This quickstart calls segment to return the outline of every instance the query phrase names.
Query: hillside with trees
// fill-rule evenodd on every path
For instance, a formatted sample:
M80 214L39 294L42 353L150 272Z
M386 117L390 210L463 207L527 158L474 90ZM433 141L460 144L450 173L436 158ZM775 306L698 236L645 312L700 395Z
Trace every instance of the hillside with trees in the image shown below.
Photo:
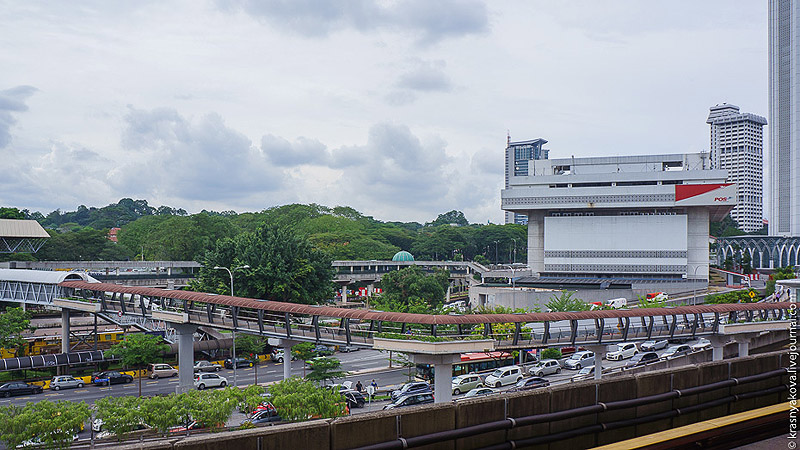
M388 260L399 250L407 250L420 260L476 260L487 264L525 261L527 236L526 227L519 225L470 224L460 211L449 211L424 224L413 222L382 222L346 206L329 207L316 204L293 204L272 207L259 212L205 211L190 215L183 209L166 206L156 207L149 205L147 201L124 198L117 203L98 208L81 205L74 211L53 211L46 215L10 207L0 208L1 217L38 220L52 236L37 254L0 255L5 259L66 260L205 260L207 252L214 251L218 242L256 231L264 224L287 229L307 239L311 245L333 260ZM119 228L117 244L107 239L108 229Z

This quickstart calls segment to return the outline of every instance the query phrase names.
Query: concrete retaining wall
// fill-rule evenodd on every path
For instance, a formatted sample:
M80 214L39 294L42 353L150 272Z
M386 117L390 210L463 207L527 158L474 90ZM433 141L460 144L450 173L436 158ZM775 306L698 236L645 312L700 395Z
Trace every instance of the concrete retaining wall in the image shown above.
M743 377L790 366L787 352L774 352L764 354L662 370L655 370L605 379L596 385L593 380L546 388L524 393L510 393L446 404L376 412L341 418L198 436L162 442L139 448L154 450L252 450L278 448L335 450L351 448L470 426L505 419L561 411L579 407L637 398L720 381L735 377ZM586 448L618 441L781 402L786 399L786 392L736 402L676 417L663 418L649 423L626 426L626 421L714 400L732 395L764 389L789 382L786 376L632 408L604 412L563 420L494 432L450 442L445 442L420 448L455 450L479 448L512 440L531 438L599 424L621 423L621 428L589 434L530 447L545 450L562 450L568 448Z

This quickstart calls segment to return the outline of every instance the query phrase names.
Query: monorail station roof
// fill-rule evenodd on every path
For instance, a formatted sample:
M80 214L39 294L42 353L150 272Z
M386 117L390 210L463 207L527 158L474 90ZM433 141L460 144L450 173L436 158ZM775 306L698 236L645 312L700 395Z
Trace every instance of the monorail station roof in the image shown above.
M46 239L50 237L46 230L35 220L0 219L0 253L34 253L39 250L44 243Z

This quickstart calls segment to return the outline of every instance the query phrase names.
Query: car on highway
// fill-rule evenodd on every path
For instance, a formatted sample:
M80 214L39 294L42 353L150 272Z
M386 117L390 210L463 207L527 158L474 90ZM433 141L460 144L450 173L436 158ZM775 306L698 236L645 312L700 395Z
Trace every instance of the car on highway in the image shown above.
M237 357L235 360L236 364L236 368L252 367L251 361L245 358ZM234 364L232 359L230 357L224 361L224 367L227 369L233 369Z
M430 386L427 382L411 382L405 384L399 389L391 392L391 398L393 402L401 397L406 396L413 394L426 393L432 393L432 390Z
M215 373L199 373L195 374L194 381L194 386L199 390L203 390L210 387L225 387L227 384L227 379Z
M196 361L194 367L194 372L213 372L222 370L222 366L218 364L212 363L208 361L203 360L201 361Z
M92 373L91 380L92 384L102 386L107 386L111 384L121 384L130 383L133 381L133 377L127 374L123 374L117 371L103 371L105 372Z
M498 392L493 389L486 387L482 387L480 388L476 388L471 390L465 394L464 398L469 398L494 394Z
M691 346L684 344L680 344L678 345L674 345L669 347L661 356L663 358L673 358L686 355L692 351Z
M625 368L630 368L645 365L652 362L658 361L660 358L658 354L654 352L644 352L636 355L631 358L625 366Z
M666 339L652 339L654 340L649 340L642 343L640 347L642 351L654 351L664 349L669 345L669 341Z
M557 360L553 359L546 359L539 362L532 366L529 370L529 374L534 376L541 377L545 375L555 374L559 374L561 371L561 367Z
M347 353L360 350L360 347L347 345L345 345L339 347L339 351L343 353Z
M579 370L577 374L576 374L571 377L571 381L575 381L586 380L592 378L594 373L594 366L587 366Z
M5 397L10 397L14 395L41 394L43 390L42 386L32 385L22 382L15 382L10 382L0 385L0 396Z
M335 351L335 347L319 344L321 345L316 345L313 350L316 355L321 356L328 356L333 355Z
M148 377L152 379L165 378L173 377L178 375L178 370L168 364L159 363L157 364L150 364L147 369L148 373Z
M50 382L50 389L58 391L58 390L68 388L80 388L84 387L85 382L81 379L77 379L71 376L67 375L62 375L53 377Z
M702 338L698 341L698 342L692 345L691 346L692 351L698 351L705 350L713 347L711 343L708 339Z
M589 366L594 365L594 360L595 356L593 352L589 351L580 351L573 354L564 363L564 367L568 369L575 370L580 370L585 367Z
M451 384L451 388L454 395L458 395L478 387L483 387L483 382L481 377L474 373L469 374L461 375L453 377Z
M277 350L272 354L271 359L277 363L283 363L284 361L284 351L282 350ZM293 361L297 359L295 355L293 353L292 358Z
M530 378L522 379L515 384L511 391L521 391L530 390L543 387L546 387L550 385L550 383L547 379L540 377L532 377Z
M401 396L388 405L384 406L383 410L388 410L403 407L434 403L434 395L430 392L425 393L419 393Z
M491 374L486 377L485 384L487 386L498 388L502 386L516 383L523 378L523 372L521 367L515 365L495 369Z
M630 358L637 354L638 354L638 349L635 343L629 342L624 342L612 346L613 350L606 353L606 359L610 361L626 359Z
M247 418L241 423L243 425L248 424L264 424L269 423L280 422L282 419L274 408L272 409L268 409L260 410L254 413L251 417Z

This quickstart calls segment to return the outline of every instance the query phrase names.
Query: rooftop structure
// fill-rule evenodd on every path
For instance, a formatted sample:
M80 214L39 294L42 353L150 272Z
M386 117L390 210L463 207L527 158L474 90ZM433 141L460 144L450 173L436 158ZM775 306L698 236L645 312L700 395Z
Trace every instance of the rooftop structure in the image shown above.
M511 142L509 136L505 153L505 188L508 188L511 177L533 175L536 171L536 160L548 159L549 150L541 148L549 141L540 138L530 140ZM505 223L510 223L527 224L527 217L523 214L510 212L506 212L505 217Z
M50 236L38 222L33 220L0 219L0 253L34 253L38 251L44 243Z
M710 220L720 220L736 205L737 185L726 182L727 171L712 169L706 153L553 159L538 162L535 175L513 176L501 194L502 208L506 211L528 215L528 263L533 273L543 277L647 278L673 280L689 279L707 280L709 255L708 228Z

